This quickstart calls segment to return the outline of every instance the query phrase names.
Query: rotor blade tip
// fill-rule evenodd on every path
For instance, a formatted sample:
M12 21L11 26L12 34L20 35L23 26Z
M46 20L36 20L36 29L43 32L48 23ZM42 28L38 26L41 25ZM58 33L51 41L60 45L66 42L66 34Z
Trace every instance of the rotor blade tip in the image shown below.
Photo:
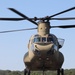
M9 10L13 10L13 8L8 8Z
M12 8L7 8L10 10Z

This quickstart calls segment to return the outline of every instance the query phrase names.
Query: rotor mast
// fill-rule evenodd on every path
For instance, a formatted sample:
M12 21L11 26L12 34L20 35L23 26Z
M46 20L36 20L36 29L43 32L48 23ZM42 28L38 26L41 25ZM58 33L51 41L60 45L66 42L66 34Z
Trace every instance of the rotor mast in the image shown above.
M48 36L50 33L50 22L48 21L44 22L46 21L41 21L43 22L39 22L38 25L38 34L41 36Z

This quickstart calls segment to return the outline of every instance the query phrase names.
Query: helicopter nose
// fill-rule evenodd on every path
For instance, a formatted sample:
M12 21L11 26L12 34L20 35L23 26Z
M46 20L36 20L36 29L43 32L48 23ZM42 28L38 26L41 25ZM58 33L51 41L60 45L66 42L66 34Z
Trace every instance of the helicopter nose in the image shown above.
M42 45L38 44L35 44L35 51L38 55L47 53L49 51L53 48L53 44L46 44L48 45L40 44Z
M39 50L35 49L34 53L39 56L41 55L41 52Z

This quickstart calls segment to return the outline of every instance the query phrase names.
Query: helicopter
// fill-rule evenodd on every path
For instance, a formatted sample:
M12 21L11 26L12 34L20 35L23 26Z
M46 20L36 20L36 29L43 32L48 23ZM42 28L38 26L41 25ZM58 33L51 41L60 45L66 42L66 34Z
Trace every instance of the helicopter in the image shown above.
M75 17L61 18L52 18L54 17L67 12L73 10L75 10L75 7L71 7L73 8L70 8L66 10L60 12L53 15L40 18L34 17L35 18L30 18L23 14L17 10L13 8L9 8L9 10L10 10L17 14L21 16L23 18L0 18L0 20L7 21L16 21L27 20L36 25L38 27L34 28L24 29L17 30L1 31L0 33L16 32L18 31L31 30L37 29L37 31L38 33L34 35L32 35L29 41L28 46L28 51L29 52L25 53L23 60L26 67L24 70L24 75L28 74L29 75L31 74L31 71L43 71L43 75L44 75L44 71L50 70L55 71L55 70L57 71L57 75L64 75L64 68L63 70L62 66L64 62L64 55L58 50L63 47L63 44L65 40L63 39L58 39L55 35L50 33L50 29L53 28L65 28L63 29L70 28L75 28L75 24L73 25L67 25L51 26L50 24L50 20L75 20ZM39 22L36 22L37 21Z

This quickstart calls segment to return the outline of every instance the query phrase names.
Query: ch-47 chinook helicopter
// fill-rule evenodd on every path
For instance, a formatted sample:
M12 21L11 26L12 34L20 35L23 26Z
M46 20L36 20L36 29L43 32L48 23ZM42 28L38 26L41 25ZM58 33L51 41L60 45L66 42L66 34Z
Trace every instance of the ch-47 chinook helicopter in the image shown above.
M52 20L75 20L75 17L67 18L52 18L56 16L64 13L75 9L75 7L71 7L73 8L70 8L66 10L60 12L53 15L41 18L33 17L35 18L30 18L20 12L13 8L9 8L9 10L10 10L21 16L23 18L0 18L0 20L13 21L27 20L31 22L37 26L37 28L22 29L18 30L2 31L0 33L14 32L19 31L30 30L37 29L38 33L35 35L31 36L31 37L28 44L28 51L25 55L23 60L25 64L26 68L24 71L24 75L28 74L29 75L30 75L30 71L43 71L43 75L44 73L44 71L51 70L55 70L57 71L57 75L64 75L64 69L62 69L63 61L64 63L64 58L63 54L59 51L60 47L61 49L62 47L61 41L64 42L64 39L60 39L60 42L59 40L56 36L50 33L50 29L53 28L74 28L75 26L75 25L69 25L55 26L51 26L49 21ZM38 19L38 23L36 22Z

